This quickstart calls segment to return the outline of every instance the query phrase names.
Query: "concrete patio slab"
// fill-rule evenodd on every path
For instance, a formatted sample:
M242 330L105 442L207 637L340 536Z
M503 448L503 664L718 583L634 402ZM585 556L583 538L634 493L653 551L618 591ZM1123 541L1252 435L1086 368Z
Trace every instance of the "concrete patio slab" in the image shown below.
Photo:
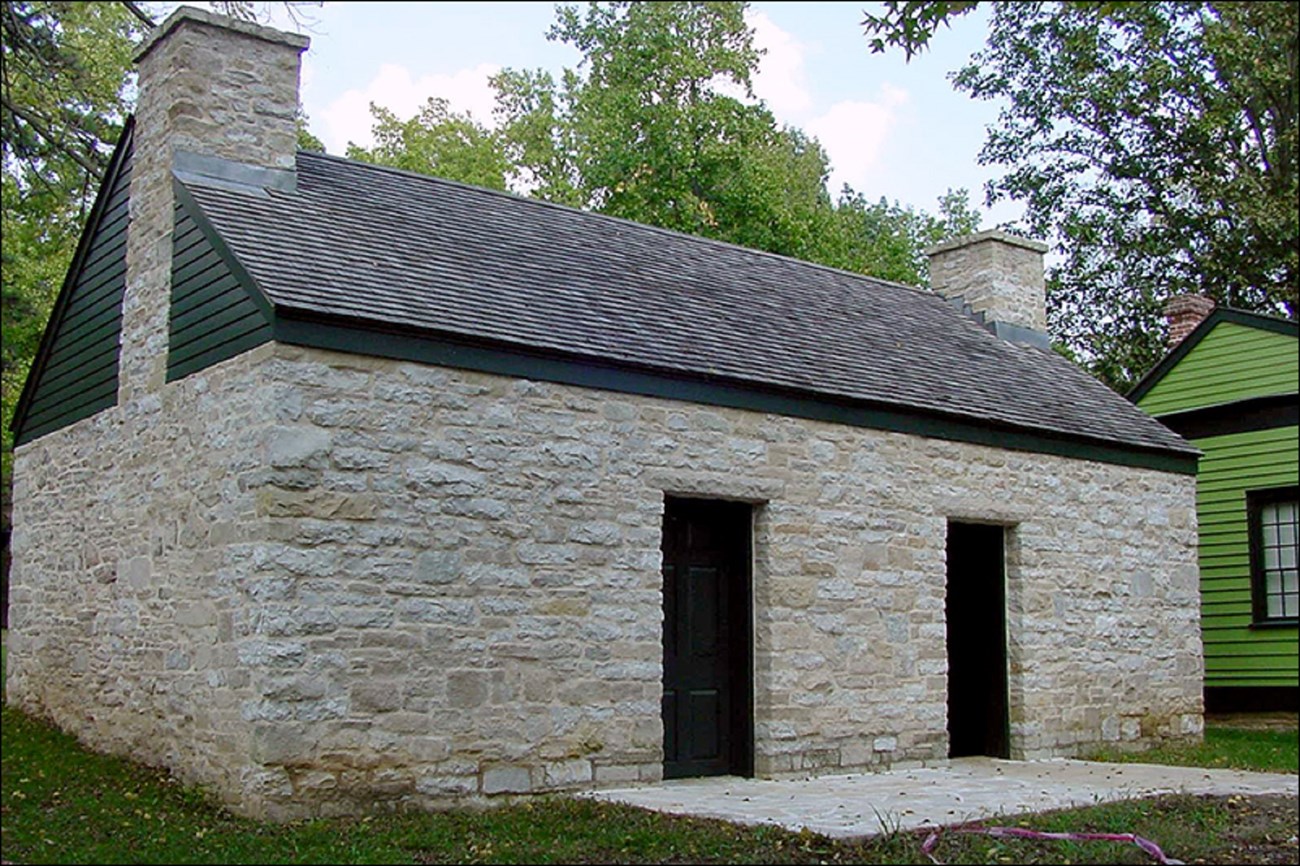
M869 836L892 830L957 824L969 821L1171 793L1214 794L1300 794L1300 778L1294 775L1135 764L1116 764L1059 759L1026 762L964 757L943 767L777 781L722 777L670 781L641 787L585 792L579 796L629 804L667 813L708 817L746 824L775 824L794 831L804 828L833 838Z

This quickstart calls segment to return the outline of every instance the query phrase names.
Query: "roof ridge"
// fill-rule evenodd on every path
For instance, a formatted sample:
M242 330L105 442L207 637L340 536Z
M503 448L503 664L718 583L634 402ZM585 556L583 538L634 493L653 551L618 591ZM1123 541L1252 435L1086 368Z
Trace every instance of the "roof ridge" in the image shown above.
M627 225L632 227L701 243L708 246L723 247L814 268L834 274L852 277L865 282L907 290L943 301L942 296L928 288L899 282L731 242L688 233L597 212L522 195L506 190L498 190L405 169L365 162L327 153L299 150L296 155L326 160L366 169L370 169L433 183L447 185L479 193L483 193L527 204L545 207L596 219Z
M1206 317L1207 319L1216 312L1222 311L1239 315L1290 326L1300 328L1300 323L1295 319L1284 316L1280 316L1226 305L1218 305Z

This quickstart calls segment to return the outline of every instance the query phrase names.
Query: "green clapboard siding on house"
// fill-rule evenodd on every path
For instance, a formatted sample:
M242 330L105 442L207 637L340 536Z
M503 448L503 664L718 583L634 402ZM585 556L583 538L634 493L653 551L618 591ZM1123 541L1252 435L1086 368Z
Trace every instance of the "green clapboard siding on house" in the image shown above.
M1177 425L1181 413L1215 406L1216 433L1191 440L1202 451L1197 486L1203 642L1207 688L1276 687L1295 688L1300 681L1296 625L1259 627L1255 625L1246 492L1295 485L1300 474L1300 438L1293 414L1277 411L1263 425L1251 411L1262 398L1289 395L1292 401L1300 390L1300 345L1293 322L1229 310L1217 310L1152 372L1132 393L1138 405L1158 418L1171 415L1168 424Z
M37 373L29 383L16 432L15 444L23 444L116 405L129 205L131 155L128 130L110 171L113 175L106 198L97 203L87 227L89 238L83 240L67 283L53 313L51 324L36 362Z
M167 380L176 380L246 351L271 339L272 331L268 318L196 221L178 200L176 204L173 242L172 289Z
M1203 626L1207 686L1296 686L1298 681L1297 629L1293 627L1253 629L1249 548L1247 533L1246 490L1295 485L1300 474L1300 427L1285 427L1199 439L1193 442L1204 451L1198 478L1199 558L1201 574Z
M1172 369L1137 402L1140 407L1154 416L1256 397L1297 392L1300 381L1300 356L1295 338L1284 334L1222 320Z

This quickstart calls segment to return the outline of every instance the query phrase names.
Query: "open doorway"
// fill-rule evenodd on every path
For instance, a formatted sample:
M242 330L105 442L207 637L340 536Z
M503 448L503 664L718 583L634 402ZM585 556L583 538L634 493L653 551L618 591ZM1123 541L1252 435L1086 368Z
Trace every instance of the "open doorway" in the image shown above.
M949 758L977 755L1009 758L1009 735L1005 567L1005 531L1003 526L948 522L946 611L948 667L948 708Z

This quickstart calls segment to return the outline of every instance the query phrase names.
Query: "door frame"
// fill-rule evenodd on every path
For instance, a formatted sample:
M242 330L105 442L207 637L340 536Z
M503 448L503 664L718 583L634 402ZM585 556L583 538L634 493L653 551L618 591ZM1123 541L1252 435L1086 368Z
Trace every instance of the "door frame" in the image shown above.
M950 557L953 526L980 527L999 532L998 558L1000 570L996 583L999 599L1001 676L999 677L1001 711L997 734L985 729L984 756L999 758L1011 758L1014 752L1011 727L1012 705L1012 648L1011 644L1012 612L1012 570L1014 527L1001 522L951 516L946 519L945 552ZM951 682L951 662L953 651L949 611L952 595L952 562L945 559L945 655L949 664L949 685L946 692L947 714L946 731L949 737L948 756L953 758L953 730ZM988 748L991 736L996 736L1001 746L999 755L988 754L993 750Z

